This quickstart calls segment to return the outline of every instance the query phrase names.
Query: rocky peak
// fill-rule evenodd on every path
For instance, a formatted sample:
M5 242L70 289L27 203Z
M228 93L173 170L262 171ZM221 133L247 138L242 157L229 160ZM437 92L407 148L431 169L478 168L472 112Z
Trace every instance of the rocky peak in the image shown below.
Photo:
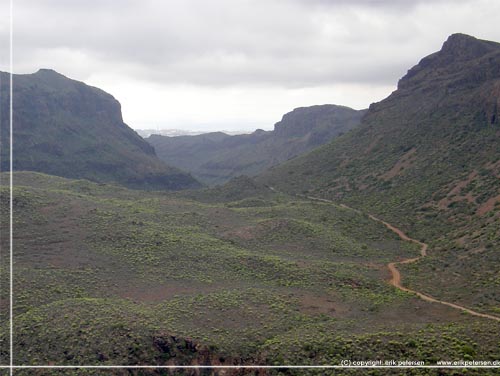
M51 85L56 85L60 90L62 85L68 89L68 84L72 82L77 82L72 80L65 76L52 69L41 68L33 74L25 75L26 76L30 76L34 78L37 82L46 84Z
M46 68L41 68L36 72L33 74L40 75L50 75L61 76L65 77L63 75L52 69Z
M455 60L468 60L478 58L493 51L500 49L500 44L493 42L481 40L465 34L456 33L449 36L447 40L443 44L442 48L438 54L442 57L451 57Z
M281 121L275 124L274 129L275 136L284 137L299 137L307 135L311 130L326 126L333 129L332 124L340 123L345 124L354 118L358 121L361 116L361 112L348 107L329 104L306 107L299 107L284 115Z
M481 40L465 34L456 33L449 36L442 46L441 50L430 55L422 59L416 66L412 67L404 77L398 82L398 89L406 89L419 86L425 83L431 83L437 81L441 81L447 77L470 74L472 71L477 70L482 61L491 57L497 59L500 55L500 44L495 42ZM491 74L485 73L485 77L489 77Z

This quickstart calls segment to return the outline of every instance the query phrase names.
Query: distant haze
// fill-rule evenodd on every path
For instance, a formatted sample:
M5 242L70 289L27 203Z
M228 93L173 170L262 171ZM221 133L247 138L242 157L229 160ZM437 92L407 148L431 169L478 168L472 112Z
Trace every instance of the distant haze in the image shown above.
M466 1L462 0L363 0L358 1L336 0L160 0L138 1L91 0L81 1L46 0L15 0L14 5L14 73L32 73L41 68L51 68L67 76L101 88L112 94L121 102L125 122L135 129L185 129L194 131L271 129L283 114L296 107L330 103L346 105L357 109L366 108L372 102L381 100L394 90L398 79L423 56L438 50L449 34L462 32L484 39L500 41L500 30L497 18L500 13L500 2L493 0ZM2 48L0 70L10 71L4 48L8 45L9 31L5 21L0 27L0 44ZM0 3L1 15L8 14L8 0Z
M204 133L211 132L209 129L205 129L201 128L195 131L187 129L141 129L137 128L136 131L141 137L146 138L152 135L159 135L171 137L184 136L192 136L199 135ZM220 131L229 135L234 135L248 133L250 132L238 131L230 131L222 129Z

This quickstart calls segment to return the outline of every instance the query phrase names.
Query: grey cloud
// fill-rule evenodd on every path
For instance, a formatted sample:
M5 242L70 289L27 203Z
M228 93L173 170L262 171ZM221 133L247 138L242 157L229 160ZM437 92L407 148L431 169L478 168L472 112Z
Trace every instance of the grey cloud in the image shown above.
M444 23L441 36L431 35L413 14L419 6L442 4L457 7L466 1L456 2L423 0L417 1L277 0L196 0L142 1L90 0L82 1L48 0L16 0L14 5L15 19L15 65L22 70L37 70L37 58L51 62L68 75L75 67L69 66L72 56L88 58L87 76L106 70L161 84L173 84L182 83L205 86L272 85L284 87L302 87L343 83L391 84L424 54L434 52L429 47L431 38L445 40L448 31ZM5 33L0 31L0 38L5 39Z

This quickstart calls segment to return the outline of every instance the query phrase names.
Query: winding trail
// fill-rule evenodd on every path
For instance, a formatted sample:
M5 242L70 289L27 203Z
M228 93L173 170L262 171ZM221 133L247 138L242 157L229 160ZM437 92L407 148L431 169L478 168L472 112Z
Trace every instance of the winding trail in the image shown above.
M429 295L424 294L418 291L404 287L401 283L401 274L395 265L413 263L427 256L428 244L419 241L406 235L402 230L381 219L368 213L368 217L373 220L383 224L390 230L397 234L402 240L414 243L420 246L420 256L406 259L400 261L388 263L387 267L391 273L391 280L388 282L393 286L402 291L414 294L423 300L428 302L437 303L468 313L474 316L485 318L499 322L500 322L500 317L478 312L462 306L435 298ZM329 203L337 205L337 203L331 200L310 196L297 195L297 196L311 200ZM339 206L361 214L364 214L360 211L344 204L340 204ZM269 187L273 192L279 192L272 187Z
M409 264L417 261L427 256L428 244L419 241L409 237L402 231L398 228L370 214L368 216L373 220L384 224L389 229L397 234L401 239L418 244L421 248L419 257L405 259L401 261L388 263L387 266L391 273L392 277L390 281L390 284L399 289L406 292L415 294L422 299L429 302L438 303L463 311L475 316L491 319L500 322L500 317L478 312L456 304L441 300L414 290L404 287L401 283L401 275L399 271L395 266L399 264Z

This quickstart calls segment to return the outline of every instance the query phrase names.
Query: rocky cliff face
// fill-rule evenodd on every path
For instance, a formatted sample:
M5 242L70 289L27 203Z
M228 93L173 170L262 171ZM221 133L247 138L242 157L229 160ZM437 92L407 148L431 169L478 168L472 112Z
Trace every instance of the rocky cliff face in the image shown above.
M410 95L422 97L422 105L428 105L430 111L432 105L439 108L448 104L454 105L457 112L469 112L473 110L477 112L477 116L483 117L492 124L498 124L498 112L500 96L500 44L495 42L480 40L464 34L453 34L445 42L441 50L424 58L405 75L398 83L398 89L394 94L393 98L389 97L387 101L394 100ZM428 97L424 104L423 96ZM459 105L464 107L459 109ZM418 109L414 106L414 111Z
M179 189L198 186L197 182L189 175L166 165L157 158L153 148L123 122L120 104L115 98L101 90L68 78L52 70L43 69L33 74L23 75L14 75L13 80L13 162L15 170L30 170L72 178L84 178L95 181L119 183L133 188L156 189ZM1 73L0 80L1 105L2 171L8 170L9 128L8 110L9 96L9 78L7 73Z
M495 42L480 40L464 34L452 34L444 43L441 50L422 59L417 65L410 69L406 75L399 81L398 88L400 90L414 89L423 84L427 87L431 86L438 87L445 79L447 82L447 86L454 86L466 84L476 84L494 77L498 74L498 69L497 59L499 44Z
M171 163L175 166L191 172L199 179L209 184L216 184L223 183L234 177L241 175L255 176L268 168L311 150L330 141L336 137L358 125L365 112L351 109L347 107L332 105L322 105L294 109L291 113L285 114L280 122L276 123L274 131L257 130L253 134L229 136L219 132L194 136L169 137L153 135L145 139L154 146L160 158Z

